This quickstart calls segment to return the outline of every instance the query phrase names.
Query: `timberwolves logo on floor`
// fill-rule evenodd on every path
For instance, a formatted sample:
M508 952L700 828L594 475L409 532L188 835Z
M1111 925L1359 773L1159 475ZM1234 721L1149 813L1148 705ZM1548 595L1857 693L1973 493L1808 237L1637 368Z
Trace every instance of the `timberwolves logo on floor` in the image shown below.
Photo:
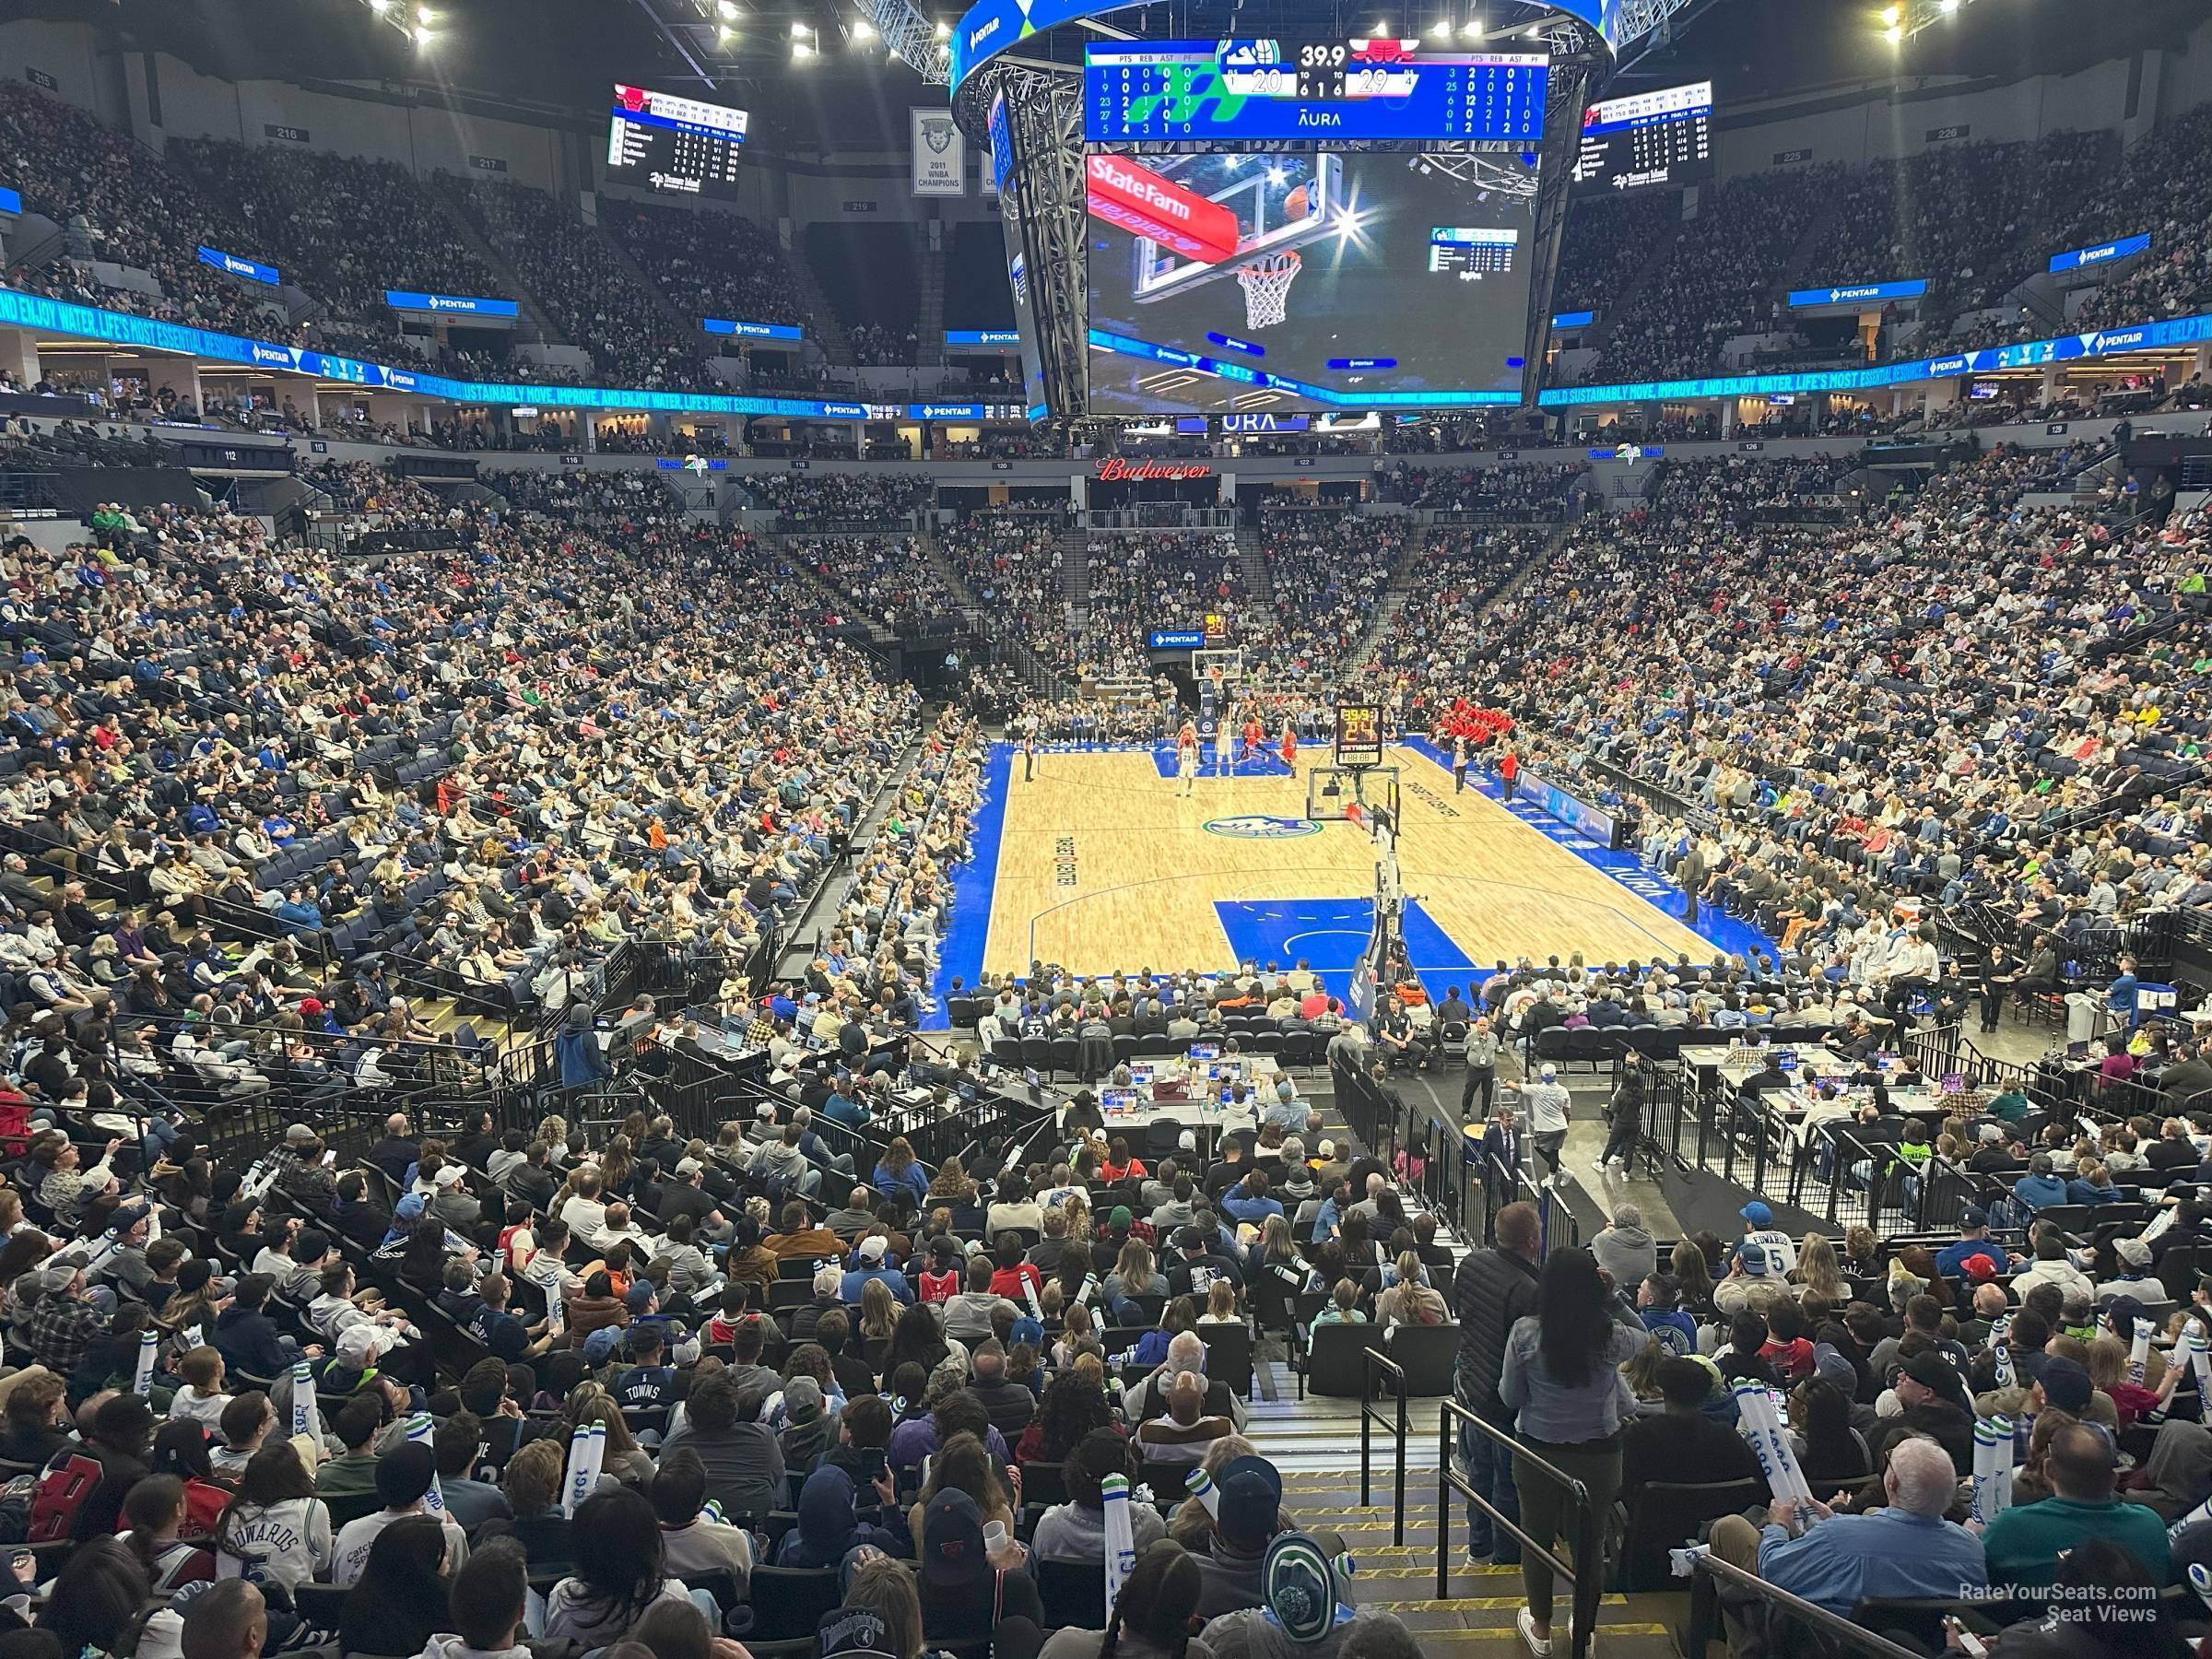
M1322 826L1311 819L1261 815L1247 815L1215 818L1205 822L1204 829L1210 833L1237 839L1293 839L1318 833Z

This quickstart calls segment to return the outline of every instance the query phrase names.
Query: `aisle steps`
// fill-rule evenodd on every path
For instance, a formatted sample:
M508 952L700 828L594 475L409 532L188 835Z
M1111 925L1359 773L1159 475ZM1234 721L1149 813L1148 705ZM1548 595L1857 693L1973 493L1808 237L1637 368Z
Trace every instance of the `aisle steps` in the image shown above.
M1404 1546L1393 1543L1394 1515L1387 1483L1387 1459L1378 1456L1375 1502L1360 1505L1357 1465L1346 1465L1340 1441L1335 1470L1285 1475L1284 1508L1305 1529L1336 1531L1354 1562L1353 1593L1359 1608L1394 1614L1418 1636L1424 1650L1521 1652L1514 1618L1524 1602L1520 1568L1466 1564L1459 1500L1452 1500L1449 1597L1435 1597L1436 1483L1432 1466L1417 1484L1409 1472ZM1673 1630L1683 1608L1681 1595L1607 1594L1601 1601L1594 1653L1623 1659L1678 1659ZM1555 1637L1563 1637L1567 1605L1562 1593L1556 1613ZM1321 1406L1348 1406L1356 1418L1357 1402L1324 1401ZM1434 1428L1434 1409L1421 1411Z

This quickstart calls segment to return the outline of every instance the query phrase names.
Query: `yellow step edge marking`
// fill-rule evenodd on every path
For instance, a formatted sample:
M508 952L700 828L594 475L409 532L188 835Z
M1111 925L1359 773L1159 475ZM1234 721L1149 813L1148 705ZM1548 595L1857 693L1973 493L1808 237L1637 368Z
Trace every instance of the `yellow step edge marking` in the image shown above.
M1521 1638L1516 1628L1506 1626L1486 1628L1456 1627L1424 1628L1408 1630L1423 1647L1431 1642L1475 1642L1511 1641L1518 1646ZM1600 1625L1597 1634L1612 1638L1621 1637L1673 1640L1673 1633L1665 1625L1653 1623Z
M1399 1613L1457 1610L1470 1612L1515 1610L1527 1604L1524 1595L1499 1597L1459 1597L1409 1601L1391 1601L1371 1602L1363 1599L1358 1604L1362 1610ZM1601 1607L1629 1606L1625 1594L1607 1594L1600 1603ZM1356 1574L1353 1582L1356 1592L1359 1576Z

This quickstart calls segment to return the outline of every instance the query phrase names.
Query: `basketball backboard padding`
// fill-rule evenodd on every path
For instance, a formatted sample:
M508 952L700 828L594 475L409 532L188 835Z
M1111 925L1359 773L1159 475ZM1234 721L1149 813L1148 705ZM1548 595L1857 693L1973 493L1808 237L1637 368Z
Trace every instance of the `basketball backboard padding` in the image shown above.
M1237 216L1239 238L1235 257L1216 265L1184 259L1148 238L1135 237L1134 298L1142 303L1232 275L1254 253L1299 248L1324 234L1342 194L1342 159L1335 155L1242 154L1207 153L1145 159L1149 167L1185 188L1230 208Z

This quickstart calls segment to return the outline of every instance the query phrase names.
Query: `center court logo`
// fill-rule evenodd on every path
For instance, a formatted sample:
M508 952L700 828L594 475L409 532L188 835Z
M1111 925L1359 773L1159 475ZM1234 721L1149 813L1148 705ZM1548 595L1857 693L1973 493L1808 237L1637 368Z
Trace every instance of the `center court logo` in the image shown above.
M1206 832L1234 839L1272 840L1295 839L1319 833L1322 826L1311 819L1259 815L1245 815L1206 820L1203 827Z

